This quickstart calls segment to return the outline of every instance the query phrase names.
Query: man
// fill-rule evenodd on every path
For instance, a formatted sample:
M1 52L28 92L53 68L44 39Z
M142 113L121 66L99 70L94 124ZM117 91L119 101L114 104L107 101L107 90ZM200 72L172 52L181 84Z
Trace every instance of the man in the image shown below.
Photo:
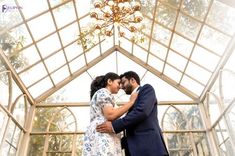
M124 91L129 95L134 91L138 91L139 93L134 105L129 111L125 117L115 120L111 122L108 121L102 124L97 126L97 131L100 132L111 133L116 132L114 133L119 133L124 130L126 130L128 151L125 151L126 155L135 156L165 156L169 155L163 139L162 134L157 117L157 101L154 89L151 85L147 84L140 88L140 79L138 75L133 71L129 71L120 76L121 80L121 86Z

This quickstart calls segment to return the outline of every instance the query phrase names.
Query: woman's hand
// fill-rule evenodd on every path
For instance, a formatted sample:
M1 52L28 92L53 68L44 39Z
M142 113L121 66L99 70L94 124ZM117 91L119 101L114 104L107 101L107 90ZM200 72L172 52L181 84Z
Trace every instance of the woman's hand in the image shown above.
M137 99L138 95L138 93L136 92L132 94L131 93L130 99L130 103L133 105L134 104L136 99Z

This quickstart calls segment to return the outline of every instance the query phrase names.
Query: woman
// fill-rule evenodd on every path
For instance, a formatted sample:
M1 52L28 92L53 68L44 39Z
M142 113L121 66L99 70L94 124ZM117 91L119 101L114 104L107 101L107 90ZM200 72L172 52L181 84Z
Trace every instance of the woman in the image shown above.
M121 150L120 135L113 133L102 133L96 132L96 125L108 120L111 121L120 117L127 112L129 108L133 105L135 100L137 97L137 93L133 94L130 98L129 102L121 107L115 108L115 104L113 94L117 94L120 88L120 79L118 75L114 73L108 73L103 76L99 76L95 78L91 85L91 91L90 98L91 96L90 109L90 124L85 132L83 150L83 156L122 156Z

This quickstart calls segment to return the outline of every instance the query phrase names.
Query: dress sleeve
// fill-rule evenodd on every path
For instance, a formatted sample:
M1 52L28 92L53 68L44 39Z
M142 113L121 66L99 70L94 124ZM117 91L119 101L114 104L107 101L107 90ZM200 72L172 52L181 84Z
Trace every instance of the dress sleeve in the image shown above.
M105 106L114 106L114 102L112 97L113 96L106 92L100 92L97 96L97 105L101 107L102 108Z

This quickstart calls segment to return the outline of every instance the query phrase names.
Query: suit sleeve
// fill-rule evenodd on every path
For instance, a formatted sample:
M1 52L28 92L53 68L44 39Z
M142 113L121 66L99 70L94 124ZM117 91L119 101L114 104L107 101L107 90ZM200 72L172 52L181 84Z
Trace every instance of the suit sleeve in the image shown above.
M112 124L113 128L116 133L118 133L124 130L124 129L128 129L134 126L140 122L146 119L149 115L153 109L154 105L156 102L156 98L155 93L153 87L147 84L145 85L144 85L139 93L138 99L137 100L132 110L124 117L113 121Z

